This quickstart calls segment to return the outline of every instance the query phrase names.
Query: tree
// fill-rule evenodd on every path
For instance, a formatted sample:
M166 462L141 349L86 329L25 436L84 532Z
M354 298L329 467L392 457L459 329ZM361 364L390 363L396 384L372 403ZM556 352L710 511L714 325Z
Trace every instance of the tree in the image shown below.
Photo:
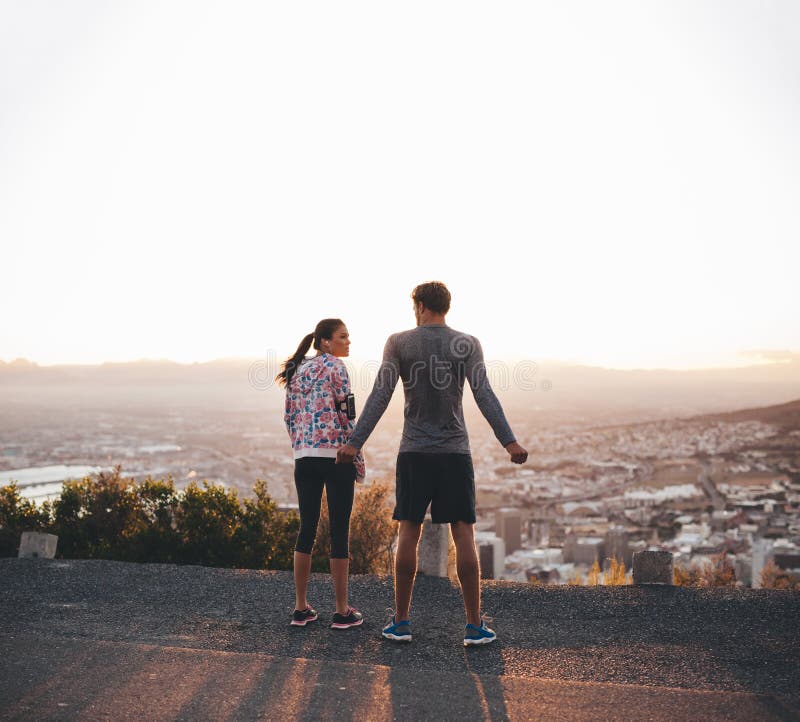
M69 558L95 558L118 559L126 546L129 527L135 527L137 504L134 480L121 477L121 466L117 465L110 471L97 473L95 478L88 476L80 480L65 482L60 497L54 503L53 532L59 536L59 548L62 555Z
M281 513L270 495L265 481L256 479L254 497L240 501L236 491L205 481L199 486L193 482L185 491L176 491L171 475L165 480L148 477L143 483L123 476L120 465L111 470L64 483L59 497L52 503L46 502L40 507L22 497L14 483L0 488L0 555L15 555L21 531L42 529L59 535L58 555L65 558L99 558L141 562L168 562L230 567L288 569L292 567L294 546L300 520L295 512ZM365 507L376 491L358 499ZM375 512L373 508L356 517L362 520ZM373 520L373 534L383 533ZM377 564L369 555L364 564Z
M277 505L269 495L266 481L257 478L254 488L255 499L244 499L244 508L238 532L238 539L241 545L240 567L249 568L291 569L293 564L293 554L295 538L299 530L299 517L296 512L282 513L278 511Z
M136 511L123 531L124 545L119 549L120 559L139 562L166 563L177 561L180 541L175 522L175 514L178 503L178 495L171 476L166 480L154 480L149 477L143 482L132 485L136 498Z
M204 480L201 488L193 481L180 496L176 511L176 530L180 541L179 552L179 562L210 566L235 567L239 561L237 553L237 535L242 519L242 510L236 491Z

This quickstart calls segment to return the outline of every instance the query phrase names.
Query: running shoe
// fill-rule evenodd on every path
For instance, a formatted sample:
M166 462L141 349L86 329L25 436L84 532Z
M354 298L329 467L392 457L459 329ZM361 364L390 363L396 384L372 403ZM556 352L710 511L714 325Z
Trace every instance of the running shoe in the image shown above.
M308 606L305 610L294 610L291 625L294 626L304 626L308 623L318 620L318 614L312 607Z
M361 625L363 621L363 615L358 611L352 607L348 607L347 614L334 613L331 628L336 629L347 629L352 627Z
M395 622L394 610L388 609L389 618L386 625L382 631L382 637L395 641L402 642L411 642L412 638L410 621L406 620Z
M486 621L493 621L485 615L481 617L481 625L477 626L472 624L466 624L464 640L464 646L472 646L488 644L494 641L497 637L496 633L486 625Z

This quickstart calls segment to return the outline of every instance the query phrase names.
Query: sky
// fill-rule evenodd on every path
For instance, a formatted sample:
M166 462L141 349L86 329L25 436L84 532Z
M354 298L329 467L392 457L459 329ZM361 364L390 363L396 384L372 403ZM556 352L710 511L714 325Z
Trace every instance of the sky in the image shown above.
M25 357L42 365L156 359L190 362L233 357L287 356L322 317L342 317L350 328L354 358L379 359L387 334L414 326L410 292L420 281L444 280L454 296L448 324L480 337L487 358L553 359L618 368L689 368L750 364L754 349L800 351L800 43L800 3L785 2L409 2L405 3L53 2L3 0L0 11L0 360Z

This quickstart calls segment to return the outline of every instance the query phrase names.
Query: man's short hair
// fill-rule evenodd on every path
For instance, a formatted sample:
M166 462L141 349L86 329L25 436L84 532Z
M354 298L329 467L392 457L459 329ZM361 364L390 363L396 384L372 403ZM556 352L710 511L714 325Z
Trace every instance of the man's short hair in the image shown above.
M417 285L412 292L411 297L415 304L422 302L426 308L436 313L445 314L449 311L451 299L451 294L443 282L433 281Z

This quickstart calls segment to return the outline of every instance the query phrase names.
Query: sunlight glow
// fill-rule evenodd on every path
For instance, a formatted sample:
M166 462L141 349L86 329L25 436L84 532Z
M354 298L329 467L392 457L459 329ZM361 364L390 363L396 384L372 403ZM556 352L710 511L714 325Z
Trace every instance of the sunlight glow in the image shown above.
M351 328L354 356L379 359L386 335L413 325L409 291L422 280L443 279L454 293L450 325L481 337L487 357L569 360L622 368L745 365L747 349L799 349L800 125L798 3L706 2L670 3L406 3L400 7L361 2L344 4L9 2L0 14L0 156L0 241L4 283L0 360L25 357L43 364L166 358L186 362L236 356L287 355L322 316L341 316Z

